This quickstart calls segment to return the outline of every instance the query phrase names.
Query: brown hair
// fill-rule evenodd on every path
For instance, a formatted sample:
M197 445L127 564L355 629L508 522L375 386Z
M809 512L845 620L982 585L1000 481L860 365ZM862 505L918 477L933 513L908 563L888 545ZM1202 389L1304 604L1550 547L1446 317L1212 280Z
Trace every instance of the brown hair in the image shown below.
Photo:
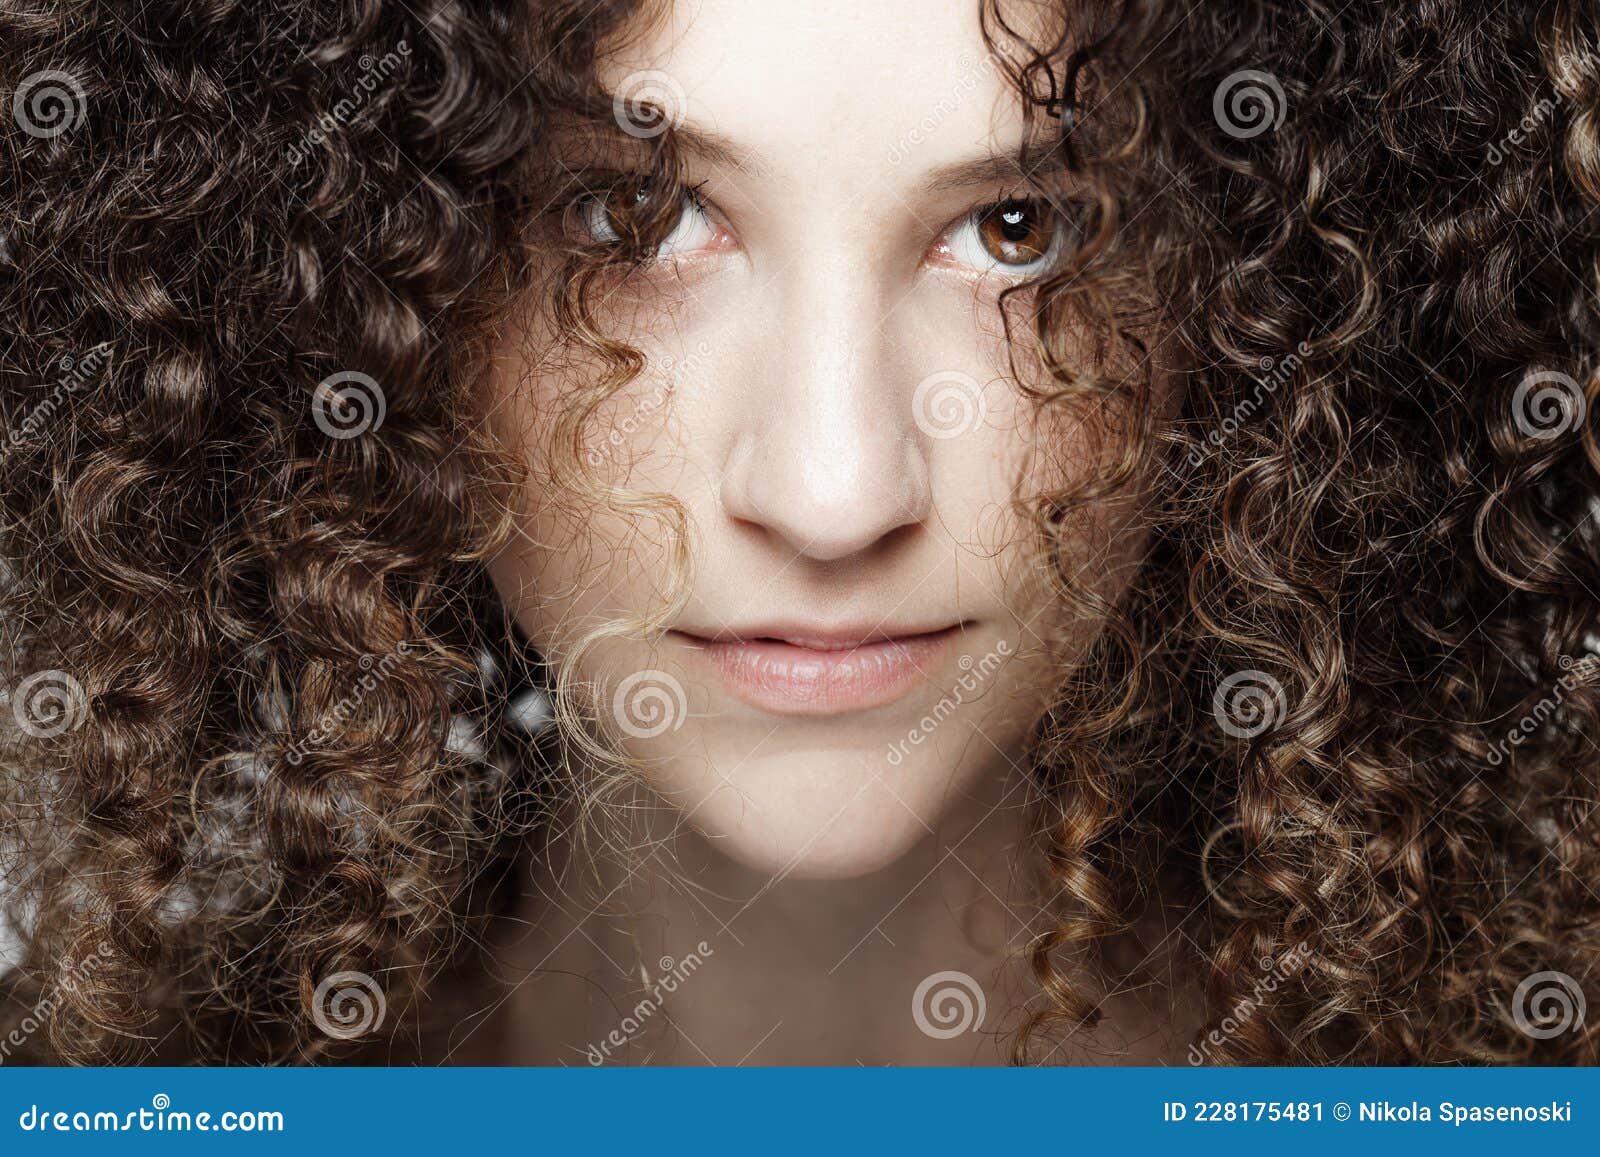
M1060 597L1109 623L1084 669L1067 673L1032 754L1043 805L1040 858L1061 890L1059 922L1033 949L1046 998L1019 1043L1092 1024L1108 964L1095 950L1125 928L1151 855L1195 882L1201 910L1184 929L1211 972L1203 1055L1209 1061L1594 1061L1598 1030L1530 1034L1524 981L1551 972L1590 985L1597 956L1594 625L1600 612L1594 427L1600 48L1574 0L1487 12L1469 3L1197 6L1152 0L1074 6L1060 42L1042 43L985 0L985 31L1034 117L1059 119L1072 192L1044 188L1078 224L1076 250L1036 291L1036 341L1053 375L1040 407L1113 407L1130 418L1091 487L1027 499L1047 550L1093 496L1148 476L1151 555L1122 605L1104 608L1059 558ZM493 729L496 691L475 674L478 648L510 655L479 565L500 539L516 470L482 434L481 362L496 321L530 283L529 228L558 198L563 179L544 149L556 124L609 122L595 54L633 15L625 4L198 1L0 17L0 79L16 99L0 140L0 287L6 655L15 719L0 795L3 899L26 956L6 982L18 1009L50 995L49 1052L62 1060L149 1059L162 1015L175 1017L186 1052L237 1059L311 1058L331 1043L317 1025L318 985L352 971L382 977L393 1019L456 945L473 890L537 814L537 760L480 761L451 741L451 719L466 712ZM567 328L583 336L592 264L575 258L551 286ZM1150 364L1172 367L1184 391L1177 422L1152 421ZM1097 337L1097 365L1076 365L1063 335L1076 325ZM661 190L672 186L671 130L651 141ZM616 368L609 389L636 368L629 351L589 337Z

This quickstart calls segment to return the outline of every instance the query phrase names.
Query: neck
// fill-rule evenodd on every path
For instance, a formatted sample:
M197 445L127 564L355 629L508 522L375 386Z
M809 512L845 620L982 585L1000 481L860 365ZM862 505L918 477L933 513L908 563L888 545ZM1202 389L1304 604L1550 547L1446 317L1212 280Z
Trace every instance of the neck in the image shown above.
M1023 950L1046 925L1034 885L1015 866L1029 861L1028 808L1015 781L957 809L908 853L881 871L857 878L820 880L774 877L732 861L662 806L626 809L630 817L649 816L644 833L623 841L618 830L590 830L588 840L564 839L528 873L522 903L490 945L500 1006L456 1030L452 1061L530 1064L830 1065L1004 1064L1025 1004L1040 1000ZM1071 1042L1054 1061L1084 1060ZM1165 1053L1138 1051L1127 1059L1151 1061ZM637 848L625 856L600 848Z

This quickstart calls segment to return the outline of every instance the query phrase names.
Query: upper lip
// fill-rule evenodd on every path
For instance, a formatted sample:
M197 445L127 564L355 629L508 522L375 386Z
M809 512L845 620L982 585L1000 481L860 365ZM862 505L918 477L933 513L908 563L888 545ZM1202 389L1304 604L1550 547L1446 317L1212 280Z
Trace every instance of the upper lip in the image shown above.
M940 633L967 625L963 621L929 626L888 627L827 626L792 622L759 624L743 627L708 630L680 627L676 632L700 641L729 644L757 642L779 642L818 651L844 651L875 643L905 640Z

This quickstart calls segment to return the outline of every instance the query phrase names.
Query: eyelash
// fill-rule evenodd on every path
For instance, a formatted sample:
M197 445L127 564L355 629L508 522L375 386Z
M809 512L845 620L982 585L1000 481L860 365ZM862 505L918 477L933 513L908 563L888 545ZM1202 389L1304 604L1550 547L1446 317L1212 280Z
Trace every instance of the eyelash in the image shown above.
M1003 195L971 209L946 228L928 252L950 254L950 264L984 273L1000 272L1004 276L1019 278L1035 275L1057 261L1066 230L1064 218L1045 199ZM1036 209L1041 206L1054 220L1054 235L1047 249L1031 262L975 261L971 254L960 254L954 240L966 229L977 230L1008 205ZM604 216L597 222L586 219L586 215L607 214L607 203L625 184L638 180L630 174L606 174L605 179L584 181L585 189L557 207L567 222L568 229L577 233L581 241L600 248L615 248L623 238L614 228L610 237L597 236L596 223L604 224ZM694 213L713 229L718 228L711 219L711 207L703 192L708 181L682 187L683 210L680 218L654 251L635 255L642 264L680 255L670 245Z

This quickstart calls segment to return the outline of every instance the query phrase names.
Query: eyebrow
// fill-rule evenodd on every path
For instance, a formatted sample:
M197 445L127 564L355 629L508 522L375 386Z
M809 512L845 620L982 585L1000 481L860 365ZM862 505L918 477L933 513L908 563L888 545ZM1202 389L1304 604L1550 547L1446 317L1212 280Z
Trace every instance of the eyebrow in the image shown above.
M771 166L752 152L731 139L715 131L683 123L674 130L674 137L684 145L685 149L704 161L738 169L758 180L769 178L772 174Z
M1015 183L1033 177L1048 176L1059 172L1066 163L1058 151L1048 147L1050 141L1042 139L1025 148L1003 153L992 153L939 167L928 174L922 183L928 191L942 192L1000 183ZM686 151L704 162L737 169L758 180L770 178L773 172L771 165L752 151L731 138L714 130L684 122L673 129L674 137Z
M1036 145L1024 152L1020 150L1002 154L992 154L943 166L932 171L925 180L926 189L940 192L1001 183L1015 183L1036 177L1049 176L1060 172L1066 162L1057 151Z

